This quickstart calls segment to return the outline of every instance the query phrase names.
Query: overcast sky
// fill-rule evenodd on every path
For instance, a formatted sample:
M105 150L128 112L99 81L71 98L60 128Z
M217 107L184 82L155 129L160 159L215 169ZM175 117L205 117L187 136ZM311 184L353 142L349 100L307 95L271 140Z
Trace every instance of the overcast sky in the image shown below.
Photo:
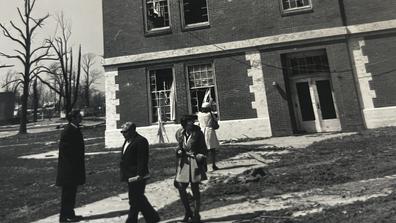
M72 42L74 46L78 46L81 42L83 53L91 52L99 55L103 55L103 44L102 21L102 8L101 4L102 0L37 0L34 12L35 17L41 17L46 14L55 15L63 11L65 18L71 22L72 26ZM19 22L18 12L17 12L16 7L23 8L23 0L0 0L0 22L8 27L10 26L9 21L11 20ZM52 36L56 26L54 15L45 22L44 30L37 30L42 34L38 34L35 37L35 41L39 43L46 37ZM0 50L9 53L16 47L0 33ZM0 64L12 63L0 57ZM5 70L3 68L0 72L4 74Z

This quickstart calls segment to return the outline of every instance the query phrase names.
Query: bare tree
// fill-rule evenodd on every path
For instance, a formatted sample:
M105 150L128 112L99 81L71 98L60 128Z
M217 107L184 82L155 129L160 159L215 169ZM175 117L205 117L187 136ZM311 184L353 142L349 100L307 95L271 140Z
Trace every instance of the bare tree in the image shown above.
M55 55L55 59L57 62L58 69L53 69L46 67L39 71L41 72L45 71L55 80L62 86L58 88L42 78L38 77L41 81L58 94L63 101L63 108L66 113L70 112L76 104L78 97L78 92L80 83L81 65L81 44L78 51L77 66L73 62L74 56L73 52L73 48L69 45L71 34L71 25L67 22L62 14L57 16L57 23L58 27L53 38L47 39L48 45Z
M90 106L91 86L99 79L101 73L102 72L94 68L94 67L97 61L97 57L96 55L92 53L88 53L83 56L82 61L82 68L84 72L84 78L83 85L85 102L85 106L88 107Z
M10 59L18 60L24 67L24 71L17 73L21 76L18 79L21 83L23 87L22 100L22 111L20 119L20 124L19 133L22 134L26 133L27 113L27 105L29 93L29 85L34 77L38 74L40 67L35 65L46 57L48 54L49 47L45 45L34 47L32 44L33 37L38 28L42 28L44 22L49 16L49 14L39 18L34 18L32 13L37 0L24 0L24 7L22 11L18 6L17 9L22 25L20 26L15 25L14 21L10 21L11 28L7 28L5 25L0 23L0 27L4 36L16 44L19 49L14 49L14 54L8 54L0 51L0 56Z
M6 74L6 76L4 80L2 85L1 86L6 92L10 92L17 93L18 88L22 83L17 77L17 72L14 70L8 70Z

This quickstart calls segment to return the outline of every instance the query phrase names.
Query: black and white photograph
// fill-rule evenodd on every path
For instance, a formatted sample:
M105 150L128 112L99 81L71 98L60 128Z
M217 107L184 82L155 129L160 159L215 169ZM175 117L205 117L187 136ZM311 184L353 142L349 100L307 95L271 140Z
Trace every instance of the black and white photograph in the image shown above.
M46 223L69 222L112 223L177 223L181 222L200 223L396 223L396 0L379 0L0 0L0 223Z

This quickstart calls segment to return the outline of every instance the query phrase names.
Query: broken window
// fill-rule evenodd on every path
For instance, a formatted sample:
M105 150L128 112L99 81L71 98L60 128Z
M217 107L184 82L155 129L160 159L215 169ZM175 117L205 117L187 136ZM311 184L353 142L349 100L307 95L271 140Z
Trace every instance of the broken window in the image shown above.
M146 0L146 10L147 30L149 31L157 29L167 28L170 26L169 17L169 9L168 0Z
M182 2L182 6L184 18L184 25L187 26L194 24L198 24L203 23L207 24L208 20L208 15L207 0L183 0Z
M202 104L204 101L212 103L212 110L216 115L217 113L216 93L214 72L212 64L202 64L198 65L187 66L189 81L190 91L191 109L193 114L197 113L200 109Z
M164 122L171 121L175 120L175 88L173 78L173 72L171 68L165 69L149 70L150 87L152 114L152 121L153 123L161 121Z
M282 6L284 11L296 10L300 9L304 9L311 8L311 0L282 0Z

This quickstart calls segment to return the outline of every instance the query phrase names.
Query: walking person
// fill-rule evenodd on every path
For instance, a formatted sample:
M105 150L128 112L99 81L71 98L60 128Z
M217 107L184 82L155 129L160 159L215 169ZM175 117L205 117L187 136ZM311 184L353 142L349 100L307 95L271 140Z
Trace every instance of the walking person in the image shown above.
M74 209L76 200L77 186L85 184L85 149L84 140L79 125L82 121L82 117L79 110L75 110L67 114L68 126L67 124L61 133L59 147L58 167L57 172L56 185L62 187L61 198L60 222L78 222L84 218L81 216L75 215Z
M206 173L207 169L206 164L206 159L207 151L204 136L199 126L194 125L195 116L187 115L181 119L182 128L176 132L176 138L178 145L176 152L178 159L177 171L175 181L175 185L179 192L180 197L185 210L185 215L181 222L187 222L191 220L194 222L200 222L200 207L201 201L199 187L200 182L207 179ZM188 199L186 189L190 183L193 195L194 203L194 212L191 210Z
M217 119L216 118L213 114L211 108L211 104L207 102L203 102L201 108L201 112L198 113L198 118L199 124L204 134L206 146L210 153L210 155L212 162L212 167L213 171L217 170L219 169L216 164L216 149L219 148L219 142L217 136L216 131L213 125L213 123L217 123Z
M121 126L122 128L121 132L125 139L122 149L121 161L120 163L121 181L128 182L128 194L130 207L126 223L138 223L138 213L141 211L147 223L152 223L159 222L160 218L157 212L149 202L144 194L145 193L146 181L149 176L148 162L149 160L149 145L147 139L136 132L136 125L131 122L127 122Z

